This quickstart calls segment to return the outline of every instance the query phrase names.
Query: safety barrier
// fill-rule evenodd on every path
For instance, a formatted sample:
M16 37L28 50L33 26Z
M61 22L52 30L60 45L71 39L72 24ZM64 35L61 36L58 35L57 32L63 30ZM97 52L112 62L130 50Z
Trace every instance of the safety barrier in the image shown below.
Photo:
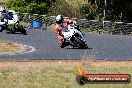
M92 20L82 19L72 18L68 17L64 17L64 18L68 18L73 19L77 21L82 31L92 32L100 34L107 34L122 35L130 35L132 32L132 23L117 22L105 21ZM44 29L45 28L49 25L53 24L55 21L55 16L51 16L43 15L36 14L22 13L18 13L19 19L21 23L24 27L28 28L32 27L32 22L35 21L41 21L43 25Z

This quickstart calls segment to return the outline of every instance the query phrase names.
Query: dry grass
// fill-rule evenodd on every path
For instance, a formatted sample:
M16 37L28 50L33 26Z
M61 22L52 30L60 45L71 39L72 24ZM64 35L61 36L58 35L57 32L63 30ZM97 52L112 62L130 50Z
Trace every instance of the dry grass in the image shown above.
M120 62L112 61L71 61L16 61L8 62L10 61L6 61L4 62L0 62L0 88L131 88L132 84L109 84L90 84L82 86L81 86L77 84L75 79L76 73L76 68L81 65L83 65L83 66L89 74L96 73L104 74L111 73L116 74L118 73L123 74L123 73L132 75L132 61L118 61Z
M19 48L19 46L7 41L0 41L0 54L5 54L9 52L16 52Z
M1 61L0 64L0 68L3 67L8 67L13 66L14 68L14 66L20 69L23 68L21 69L25 68L28 69L26 68L31 67L33 68L38 67L43 65L44 66L51 66L49 65L56 67L75 67L79 66L84 65L84 66L91 65L90 67L96 67L94 68L99 67L103 67L107 66L114 67L118 66L119 67L132 67L132 61L88 61L86 60L82 61L84 60L76 61L71 61L73 60L69 61L62 60L58 61L49 61L45 60L47 61L43 60L41 61L37 60L39 61Z

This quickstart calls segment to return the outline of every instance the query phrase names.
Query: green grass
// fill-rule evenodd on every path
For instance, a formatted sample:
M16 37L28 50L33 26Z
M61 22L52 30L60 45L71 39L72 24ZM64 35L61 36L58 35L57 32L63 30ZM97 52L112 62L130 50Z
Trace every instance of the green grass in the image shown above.
M75 79L76 75L76 68L80 65L78 64L82 62L66 62L61 63L57 62L53 63L54 62L0 62L0 88L131 88L132 84L132 83L128 84L88 84L81 86L77 84ZM130 66L109 66L111 65L103 66L97 66L97 67L91 63L86 63L84 66L87 72L87 73L92 74L92 73L95 74L95 73L100 74L116 74L121 73L128 74L132 75L132 67Z

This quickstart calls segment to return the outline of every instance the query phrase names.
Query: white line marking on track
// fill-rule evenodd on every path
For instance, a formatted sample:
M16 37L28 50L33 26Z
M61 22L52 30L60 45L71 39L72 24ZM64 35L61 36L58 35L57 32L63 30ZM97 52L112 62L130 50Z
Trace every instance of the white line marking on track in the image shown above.
M23 49L21 53L19 54L24 54L27 53L25 54L33 52L36 50L34 47L26 45L23 45ZM31 50L26 50L29 49Z
M28 45L26 45L20 44L12 42L10 42L20 47L20 50L19 50L15 52L8 52L3 55L11 55L22 54L26 54L31 53L37 50L33 47Z

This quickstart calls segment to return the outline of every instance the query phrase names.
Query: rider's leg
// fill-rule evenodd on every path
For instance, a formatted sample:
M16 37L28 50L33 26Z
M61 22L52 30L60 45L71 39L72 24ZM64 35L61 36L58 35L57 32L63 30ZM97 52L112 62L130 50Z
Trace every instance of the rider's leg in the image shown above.
M69 45L69 43L65 41L64 37L62 36L64 35L60 35L56 37L58 37L58 43L59 43L61 48L63 48Z
M69 45L70 44L63 39L59 39L58 41L59 43L61 48L63 48Z
M61 48L65 48L63 47L64 45L64 40L62 39L58 39L58 41L60 45Z

